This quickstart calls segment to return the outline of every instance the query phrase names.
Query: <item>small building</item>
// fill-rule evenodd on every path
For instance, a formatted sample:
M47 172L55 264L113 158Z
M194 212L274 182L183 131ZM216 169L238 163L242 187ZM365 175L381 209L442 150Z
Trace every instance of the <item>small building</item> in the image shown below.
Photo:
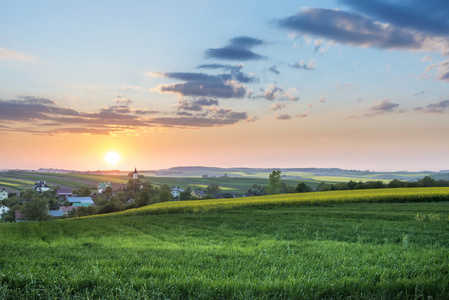
M192 196L197 198L201 199L207 194L204 191L200 190L195 190L191 192L191 194Z
M59 201L63 201L67 200L67 197L72 197L73 195L72 190L70 189L58 189L56 192L56 197L57 197Z
M16 210L15 213L15 222L26 222L27 220L25 215L20 212L20 210Z
M59 208L63 213L63 215L67 215L73 210L74 210L78 209L79 205L78 207L76 206L60 206Z
M139 177L139 175L136 168L135 169L135 170L133 174L133 179L138 179Z
M8 198L8 192L4 189L6 188L4 188L0 190L0 200L3 200Z
M70 204L70 206L78 207L82 206L85 207L89 206L94 205L94 202L91 197L67 197L67 200Z
M101 194L105 191L108 186L112 188L112 186L110 182L106 182L102 183L99 183L98 186L98 193Z
M61 210L48 210L48 214L54 217L62 217L63 215L63 211Z
M0 204L0 220L2 215L2 214L7 213L9 212L9 208L6 206L2 204Z
M34 184L33 189L39 194L41 194L46 191L50 191L52 189L47 185L46 181L38 181L38 182Z
M180 197L180 193L185 191L185 190L179 187L175 187L173 186L171 190L172 197L175 198L175 199Z

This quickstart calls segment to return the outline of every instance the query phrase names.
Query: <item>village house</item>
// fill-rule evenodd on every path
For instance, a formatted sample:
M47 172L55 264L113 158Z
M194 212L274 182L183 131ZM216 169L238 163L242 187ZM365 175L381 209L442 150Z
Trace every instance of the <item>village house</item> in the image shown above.
M34 184L33 189L39 194L41 194L46 191L50 191L52 189L47 185L46 181L38 181L38 182Z
M8 192L3 188L4 189L0 190L0 200L3 200L8 198Z
M200 190L195 190L191 192L191 196L201 199L207 194L204 191Z
M173 186L171 190L172 197L176 199L180 197L180 193L185 191L185 190L179 187L175 187Z
M59 201L63 201L67 200L67 197L71 197L73 194L71 190L72 189L57 189L56 193L56 197L57 197Z
M81 206L60 206L59 208L63 213L63 215L67 215L73 210L75 210L79 208Z
M81 207L81 206L86 207L91 206L89 205L94 205L94 202L91 197L67 197L67 200L70 204L70 206Z
M112 188L112 186L110 182L106 182L102 183L99 183L98 186L98 193L101 194L105 191L108 186Z
M2 215L2 214L7 213L9 212L9 208L6 206L2 204L0 204L0 220Z

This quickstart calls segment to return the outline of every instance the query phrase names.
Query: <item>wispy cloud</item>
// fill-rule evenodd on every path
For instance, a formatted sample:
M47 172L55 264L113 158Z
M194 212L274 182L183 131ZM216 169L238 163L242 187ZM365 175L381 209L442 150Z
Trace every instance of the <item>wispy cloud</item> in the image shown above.
M438 102L429 104L425 107L418 107L413 110L418 111L430 113L448 113L449 111L449 100L445 100Z
M293 68L298 69L302 69L307 71L314 70L315 70L315 64L313 60L308 64L308 65L302 61L296 63L290 66Z
M399 112L401 112L396 110L399 106L399 104L394 103L390 102L390 99L383 99L380 104L373 106L369 108L367 113L365 113L365 116L370 117L375 116L386 113Z
M0 46L0 59L12 60L25 61L29 61L33 60L33 58L25 54L17 52L5 48L1 48Z
M276 65L272 65L274 66L271 66L268 70L273 73L279 75L280 73L280 71L278 70Z
M426 78L435 78L439 80L448 81L449 83L449 60L445 60L441 62L437 62L428 66L423 73L422 76ZM434 70L435 72L437 74L434 74Z
M279 102L278 103L274 103L271 107L270 110L272 111L276 111L281 110L287 107L288 106L283 103Z
M291 118L291 116L287 114L280 114L282 115L278 115L274 118L277 120L290 120Z

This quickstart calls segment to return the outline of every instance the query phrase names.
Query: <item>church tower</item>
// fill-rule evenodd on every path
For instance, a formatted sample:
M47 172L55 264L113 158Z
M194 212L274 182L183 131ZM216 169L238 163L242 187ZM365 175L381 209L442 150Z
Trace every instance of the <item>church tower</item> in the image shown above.
M133 179L138 179L139 177L139 175L136 168L135 169L135 170L133 174Z

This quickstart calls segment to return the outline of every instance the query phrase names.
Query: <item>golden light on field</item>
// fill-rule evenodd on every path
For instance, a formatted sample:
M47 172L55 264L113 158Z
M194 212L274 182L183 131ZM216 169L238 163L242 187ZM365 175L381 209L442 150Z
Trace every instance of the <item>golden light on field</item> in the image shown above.
M120 160L120 156L119 153L113 150L112 150L108 152L107 152L105 156L105 160L109 165L113 165L117 164Z

